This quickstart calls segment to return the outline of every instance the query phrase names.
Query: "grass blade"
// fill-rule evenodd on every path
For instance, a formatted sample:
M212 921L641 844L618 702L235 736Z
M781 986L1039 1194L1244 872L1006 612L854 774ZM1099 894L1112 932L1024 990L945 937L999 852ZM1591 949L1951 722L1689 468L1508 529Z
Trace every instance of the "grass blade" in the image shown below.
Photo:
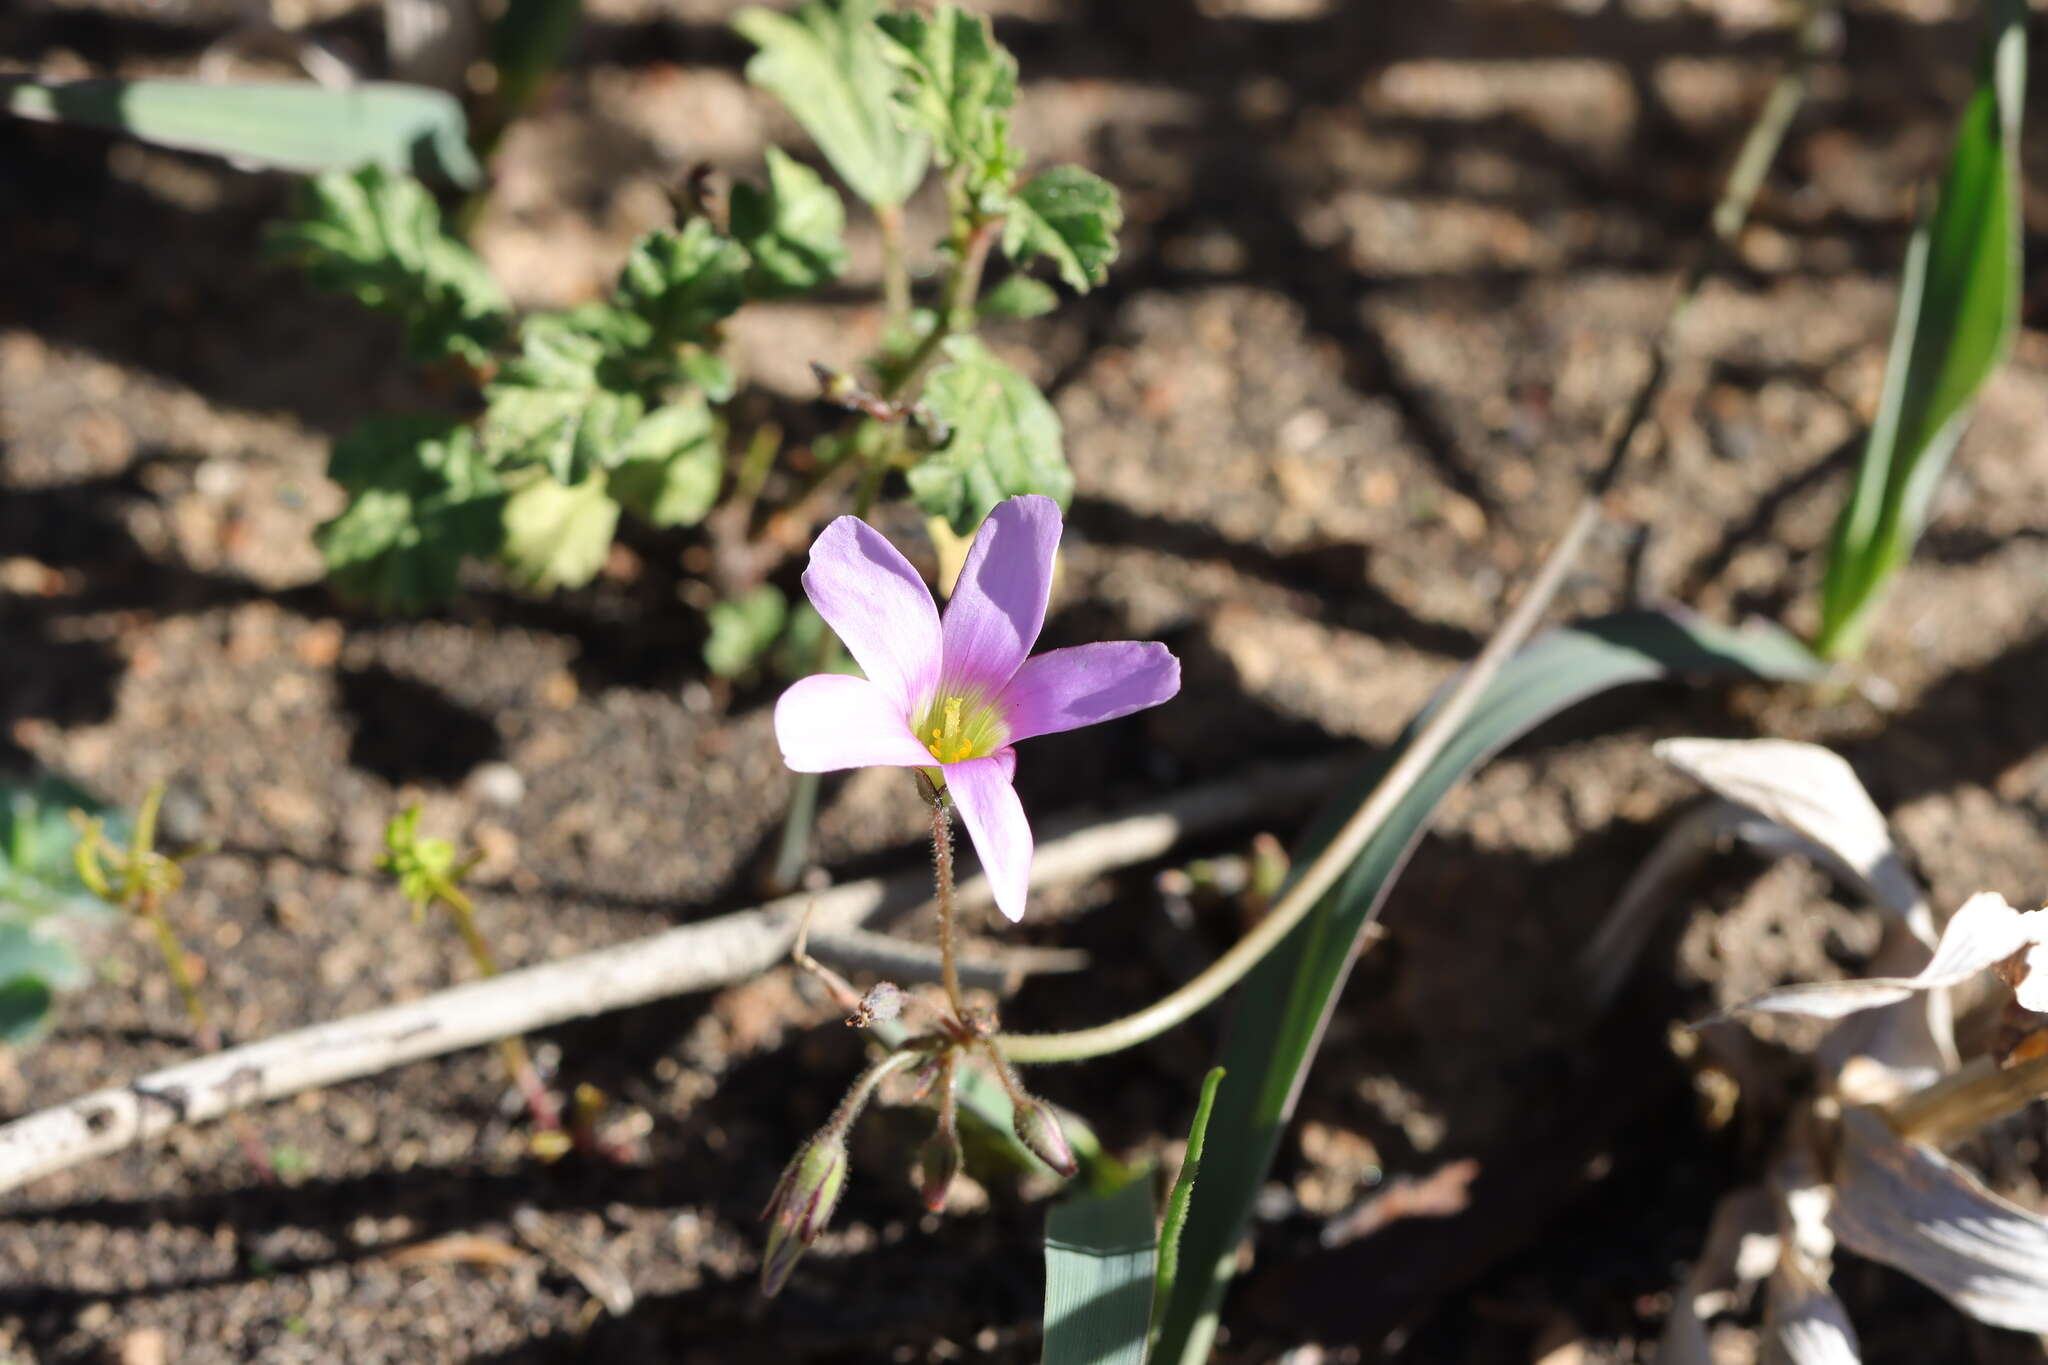
M1046 1286L1043 1359L1044 1365L1145 1365L1157 1252L1150 1180L1142 1176L1107 1194L1087 1193L1061 1201L1048 1212L1045 1242Z
M34 78L0 78L0 109L33 120L76 124L122 132L162 146L229 157L287 171L312 172L375 165L425 176L438 176L466 187L478 182L481 172L468 146L465 119L459 102L442 91L398 83L370 82L335 90L307 82L257 82L220 84L174 79L47 81Z
M1198 1104L1190 1129L1182 1166L1169 1196L1159 1238L1159 1250L1153 1301L1152 1329L1155 1334L1163 1328L1165 1308L1171 1298L1178 1271L1180 1238L1188 1213L1194 1185L1199 1173L1208 1125L1218 1087L1226 1073L1223 1067L1214 1067L1205 1076Z
M1831 541L1816 648L1827 658L1853 656L1862 650L1884 587L1906 561L1924 525L1934 489L1967 420L1969 404L2009 349L2017 326L2021 278L2018 141L2025 82L2026 7L2022 0L1998 0L1978 88L1963 113L1949 166L1932 212L1915 232L1908 249L1880 404L1853 486Z
M1365 928L1450 787L1481 762L1546 719L1587 697L1618 686L1675 676L1809 677L1820 671L1816 660L1782 631L1737 632L1673 612L1629 612L1550 631L1509 660L1466 721L1322 903L1244 982L1223 1054L1229 1073L1216 1098L1204 1171L1204 1197L1189 1213L1182 1240L1183 1265L1165 1312L1156 1360L1194 1362L1206 1359L1220 1303L1255 1199ZM1307 834L1294 862L1304 866L1343 823L1422 722L1419 717L1389 753L1376 762Z

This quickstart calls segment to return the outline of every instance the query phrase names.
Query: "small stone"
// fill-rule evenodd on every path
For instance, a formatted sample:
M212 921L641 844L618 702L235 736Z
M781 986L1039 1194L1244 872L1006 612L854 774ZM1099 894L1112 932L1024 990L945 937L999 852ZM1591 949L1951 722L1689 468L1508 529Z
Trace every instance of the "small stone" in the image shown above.
M471 775L469 784L473 797L482 803L508 809L518 806L525 796L526 786L523 776L510 764L500 760L481 765Z

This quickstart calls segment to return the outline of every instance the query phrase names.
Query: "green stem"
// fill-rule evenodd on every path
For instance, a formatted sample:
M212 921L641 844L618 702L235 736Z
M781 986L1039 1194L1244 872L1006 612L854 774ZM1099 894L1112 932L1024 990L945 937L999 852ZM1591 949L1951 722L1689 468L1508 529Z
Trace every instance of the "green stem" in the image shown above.
M139 899L137 909L151 928L167 970L181 998L201 1049L208 1052L217 1051L220 1045L220 1035L211 1022L205 1003L190 972L184 950L168 920L159 896L153 892L144 892ZM146 802L145 812L151 810Z
M910 283L905 252L903 209L898 204L877 204L874 209L880 231L882 258L882 283L885 306L885 320L888 330L894 331L908 324L911 311Z
M1594 475L1572 519L1516 605L1427 722L1339 832L1255 928L1184 986L1138 1012L1096 1027L1063 1033L1000 1035L993 1042L1013 1063L1046 1063L1087 1059L1134 1047L1189 1019L1234 986L1311 912L1450 741L1505 662L1524 642L1557 592L1601 517L1601 502L1618 477L1635 436L1665 378L1676 328L1699 291L1715 247L1727 246L1737 235L1806 89L1809 65L1819 53L1819 38L1802 41L1800 61L1783 74L1744 142L1712 217L1712 238L1687 267L1653 348L1651 369L1611 436L1602 468ZM1822 32L1821 5L1810 13L1806 34Z
M560 1112L548 1092L523 1038L516 1036L498 1041L501 1058L524 1099L537 1129L544 1132L560 1131L562 1127ZM473 904L461 890L451 883L443 882L435 886L435 894L448 909L465 944L482 975L490 978L498 973L497 964L477 921Z

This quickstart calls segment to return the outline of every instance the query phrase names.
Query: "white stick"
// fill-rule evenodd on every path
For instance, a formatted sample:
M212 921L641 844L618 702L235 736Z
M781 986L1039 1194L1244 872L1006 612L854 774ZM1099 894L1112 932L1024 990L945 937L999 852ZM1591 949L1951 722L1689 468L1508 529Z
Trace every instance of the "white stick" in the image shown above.
M815 901L814 932L829 933L929 901L929 877L915 873L805 893L556 962L524 968L346 1019L319 1024L169 1067L122 1086L103 1089L0 1126L0 1193L183 1125L219 1117L231 1111L584 1017L715 987L765 971L788 954L805 907ZM1032 869L1033 885L1077 880L1160 856L1188 834L1283 814L1329 788L1343 768L1326 759L1191 791L1140 813L1041 844ZM976 908L990 901L986 880L978 877L959 887L959 903Z

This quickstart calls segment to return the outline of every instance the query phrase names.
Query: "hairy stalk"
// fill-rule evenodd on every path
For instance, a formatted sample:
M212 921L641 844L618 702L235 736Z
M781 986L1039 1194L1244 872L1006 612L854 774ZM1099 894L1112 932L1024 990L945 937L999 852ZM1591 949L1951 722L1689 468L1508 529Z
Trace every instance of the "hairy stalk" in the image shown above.
M1042 1063L1081 1060L1134 1047L1189 1019L1234 986L1315 908L1455 734L1503 664L1523 644L1551 602L1600 519L1602 500L1613 486L1666 375L1677 328L1695 299L1716 251L1731 243L1740 229L1807 88L1812 63L1824 51L1832 28L1832 8L1815 4L1802 31L1798 60L1781 76L1744 142L1711 218L1711 238L1694 250L1652 348L1650 369L1609 440L1602 465L1592 477L1575 514L1515 606L1404 751L1338 833L1258 925L1187 984L1138 1012L1096 1027L1064 1033L1001 1035L994 1041L1013 1063Z
M931 802L936 894L939 923L941 963L943 987L956 1018L964 1021L967 1017L957 964L953 845L949 805L942 794Z
M905 253L903 209L899 204L879 204L874 209L880 232L882 259L882 281L886 325L892 332L908 323L911 310L910 283Z
M2048 1094L2048 1057L2039 1057L2002 1069L1988 1057L1981 1057L1932 1085L1882 1107L1885 1118L1902 1139L1938 1148L1957 1142Z
M558 1132L563 1128L560 1111L549 1094L523 1038L514 1036L499 1040L498 1045L502 1060L525 1101L537 1130L544 1132ZM481 975L489 977L499 974L497 964L477 921L473 904L461 889L448 881L435 887L436 893L448 910Z

